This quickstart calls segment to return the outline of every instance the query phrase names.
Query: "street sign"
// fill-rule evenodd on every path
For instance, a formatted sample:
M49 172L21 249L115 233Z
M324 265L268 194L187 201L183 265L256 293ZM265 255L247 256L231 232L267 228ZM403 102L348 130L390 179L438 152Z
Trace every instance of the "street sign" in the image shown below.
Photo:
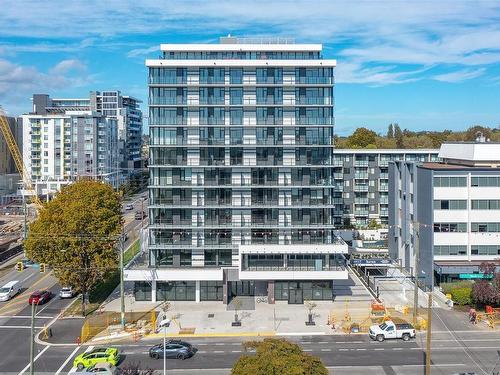
M494 276L492 274L474 273L462 273L464 274L459 274L459 279L490 279Z
M391 260L389 259L382 259L384 258L376 259L371 258L373 259L350 259L350 264L359 266L378 265L387 265L391 264Z

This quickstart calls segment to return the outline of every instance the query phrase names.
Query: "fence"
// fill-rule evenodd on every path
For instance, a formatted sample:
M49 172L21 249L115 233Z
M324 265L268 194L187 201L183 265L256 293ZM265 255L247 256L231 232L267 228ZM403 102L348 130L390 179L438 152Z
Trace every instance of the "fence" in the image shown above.
M106 336L113 332L121 332L121 312L111 312L107 311L100 313L96 313L86 319L81 330L81 343L86 342L97 336L102 334ZM154 329L156 325L156 314L153 308L147 311L127 312L125 314L125 323L126 321L125 331L132 333L142 331L146 332Z

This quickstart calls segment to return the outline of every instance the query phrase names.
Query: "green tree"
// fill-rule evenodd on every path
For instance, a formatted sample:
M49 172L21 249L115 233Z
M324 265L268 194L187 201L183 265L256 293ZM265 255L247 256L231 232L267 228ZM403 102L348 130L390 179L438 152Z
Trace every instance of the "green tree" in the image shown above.
M49 265L53 270L61 285L70 285L82 294L82 315L85 315L86 298L91 287L111 273L117 266L117 256L116 245L121 229L122 222L120 197L111 186L97 181L83 180L74 183L64 188L41 210L37 220L30 224L28 236L25 245L27 256L35 261Z
M398 123L394 124L394 137L396 141L396 147L399 148L404 148L404 140L403 133L400 128L398 124L396 124Z
M389 139L394 138L394 127L392 123L390 124L389 124L386 137Z
M364 148L369 145L373 145L376 143L377 135L374 131L368 129L363 127L356 129L352 135L348 137L348 141L349 147L356 148Z
M372 219L369 221L368 228L369 229L380 229L382 227L380 223L378 223L376 219Z
M242 355L234 365L231 374L234 375L267 375L271 374L294 375L327 375L328 371L319 358L304 353L298 345L282 339L267 338L262 341L252 341L244 343L245 349L256 349L255 355Z

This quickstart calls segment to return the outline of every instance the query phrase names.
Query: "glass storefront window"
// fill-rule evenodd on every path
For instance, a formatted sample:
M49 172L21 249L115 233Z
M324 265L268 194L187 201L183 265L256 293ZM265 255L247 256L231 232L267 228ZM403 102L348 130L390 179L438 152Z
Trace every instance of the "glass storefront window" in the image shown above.
M157 282L157 301L195 301L195 289L196 289L194 281L178 281L174 282Z
M151 301L152 297L152 287L150 283L148 282L140 282L138 281L134 283L134 296L136 301Z
M200 281L200 301L222 301L223 295L223 285L222 281Z

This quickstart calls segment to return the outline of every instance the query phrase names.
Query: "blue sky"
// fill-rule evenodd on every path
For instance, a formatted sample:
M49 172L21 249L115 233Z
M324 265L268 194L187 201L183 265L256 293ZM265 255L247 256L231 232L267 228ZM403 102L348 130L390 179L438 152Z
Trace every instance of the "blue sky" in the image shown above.
M86 97L89 90L120 89L123 93L142 98L145 111L147 95L145 59L158 57L160 43L216 42L219 36L230 33L236 36L274 36L293 37L298 42L323 43L325 57L337 59L336 78L336 132L345 135L360 125L383 133L390 122L397 122L404 128L415 130L464 129L475 124L496 127L500 126L500 1L489 0L347 1L209 1L125 1L35 1L3 0L0 19L0 103L11 115L30 111L32 93L48 93L53 97Z

